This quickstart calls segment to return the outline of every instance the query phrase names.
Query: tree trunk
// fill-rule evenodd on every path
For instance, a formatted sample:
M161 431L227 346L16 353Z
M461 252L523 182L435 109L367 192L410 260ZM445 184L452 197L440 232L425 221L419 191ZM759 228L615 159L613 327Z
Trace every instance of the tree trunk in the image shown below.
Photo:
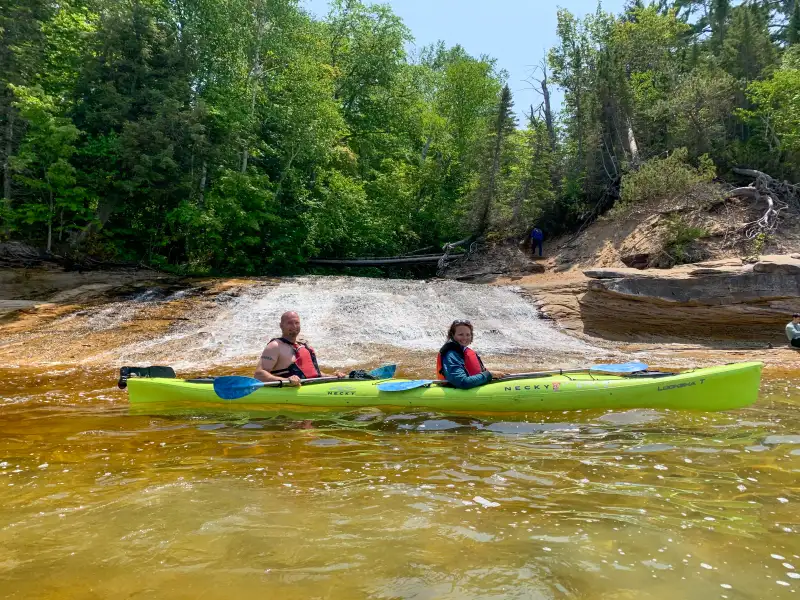
M51 253L52 245L52 228L54 213L54 204L53 193L50 189L49 196L49 211L48 222L47 243L46 250L48 254Z
M250 157L250 150L248 147L249 143L247 140L247 136L245 133L245 138L242 144L242 173L247 173L247 162ZM253 98L250 104L250 119L252 120L253 116L256 111L256 89L254 84L253 89Z
M246 135L243 141L241 173L246 173L247 171L249 155L249 143ZM255 110L256 98L257 92L254 84L252 95L250 115L252 121Z
M518 191L514 201L512 220L513 224L518 224L520 221L523 203L528 194L533 183L530 174L525 177L522 185ZM542 148L538 141L538 136L536 137L537 142L531 160L531 170L540 162Z
M548 133L551 151L556 152L556 143L557 143L551 106L550 94L547 81L546 63L543 62L543 77L541 81L541 86L544 100L545 122Z
M582 171L584 166L583 153L583 129L581 105L581 96L580 92L576 90L575 97L576 95L576 108L575 115L577 127L577 154L579 166L579 171Z
M287 164L280 176L274 198L278 201L282 192L282 186L285 179L292 165L294 160L299 152L299 149L295 150L294 149Z
M519 190L516 196L513 208L512 223L515 224L519 223L524 200L527 196L530 190L531 184L530 178L526 178Z
M487 196L482 208L482 212L478 224L477 232L482 233L486 230L488 223L489 211L494 199L495 193L497 175L499 170L500 156L502 141L502 132L498 132L495 143L494 152L487 193Z
M14 109L9 105L7 109L7 118L6 135L3 162L3 200L6 206L6 209L10 210L12 197L11 182L11 172L10 159L13 149L13 144L14 122L15 116ZM10 224L7 220L5 227L5 233L7 237L10 233Z
M423 147L421 154L421 162L424 163L426 159L430 146L432 142L432 136L429 135Z
M627 124L627 133L628 143L632 165L637 167L640 163L640 158L637 141L636 140L632 124L630 117L626 118Z
M200 208L204 208L204 201L205 191L207 180L207 163L205 160L202 165L201 174L201 178L199 188L199 204Z
M503 143L504 139L504 125L509 114L510 110L510 93L505 85L498 109L496 125L494 132L495 137L494 144L491 169L489 175L489 182L485 200L481 208L481 213L477 223L476 233L481 234L487 230L490 210L495 197Z
M259 21L256 41L255 54L248 79L250 79L252 84L252 92L250 112L250 123L253 120L255 113L256 100L258 87L258 80L262 73L262 67L260 63L260 47L267 25L266 21ZM249 154L248 131L243 142L242 156L241 173L246 173L248 164Z
M74 237L72 244L72 248L77 248L92 234L103 227L108 221L120 205L120 199L115 197L109 197L107 196L100 199L96 210L95 219L89 222L78 235Z

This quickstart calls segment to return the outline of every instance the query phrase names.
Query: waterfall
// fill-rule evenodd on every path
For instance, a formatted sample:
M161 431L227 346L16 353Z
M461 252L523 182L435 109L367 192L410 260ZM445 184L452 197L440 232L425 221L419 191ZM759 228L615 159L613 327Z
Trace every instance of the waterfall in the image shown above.
M484 355L557 355L596 356L601 350L561 332L549 321L541 319L535 307L516 288L467 284L444 280L425 281L312 276L286 279L278 283L258 282L245 288L236 296L218 296L215 310L193 314L166 333L145 342L138 342L119 349L116 362L142 362L143 358L159 359L180 368L254 364L269 339L280 335L279 322L282 313L291 310L299 313L302 325L302 338L315 348L322 364L345 368L352 365L382 362L390 354L395 361L399 357L418 353L433 354L443 343L448 326L454 319L470 319L475 329L475 348Z

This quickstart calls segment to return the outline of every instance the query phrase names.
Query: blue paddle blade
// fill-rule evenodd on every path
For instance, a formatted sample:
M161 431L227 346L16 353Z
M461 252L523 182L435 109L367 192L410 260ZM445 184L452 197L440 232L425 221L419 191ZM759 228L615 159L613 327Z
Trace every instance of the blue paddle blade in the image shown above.
M221 398L227 400L235 400L246 396L265 385L265 383L253 378L242 376L224 376L215 379L213 385L215 393Z
M389 379L393 377L397 369L397 365L393 364L385 365L375 369L369 372L369 374L377 379Z
M648 365L637 361L619 364L608 364L594 365L590 367L590 371L595 372L600 372L612 374L629 374L647 370Z
M435 383L437 380L414 380L410 381L395 381L378 384L377 388L379 391L390 392L399 392L414 389Z

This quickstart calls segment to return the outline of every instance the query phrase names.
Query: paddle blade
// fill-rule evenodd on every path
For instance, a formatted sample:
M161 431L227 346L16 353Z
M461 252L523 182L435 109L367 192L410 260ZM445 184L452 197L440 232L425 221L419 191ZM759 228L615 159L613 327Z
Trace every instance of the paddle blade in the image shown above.
M221 398L227 400L235 400L246 396L265 385L265 383L253 378L242 376L223 376L215 379L213 385L215 393Z
M395 374L397 368L397 364L392 364L388 365L384 365L369 372L369 374L377 379L391 379Z
M435 383L437 380L414 380L410 381L395 381L378 384L377 388L379 391L390 392L399 392L414 389Z
M635 361L631 362L618 364L608 364L594 365L590 367L590 371L595 372L600 372L612 374L629 374L647 370L648 366L644 363Z

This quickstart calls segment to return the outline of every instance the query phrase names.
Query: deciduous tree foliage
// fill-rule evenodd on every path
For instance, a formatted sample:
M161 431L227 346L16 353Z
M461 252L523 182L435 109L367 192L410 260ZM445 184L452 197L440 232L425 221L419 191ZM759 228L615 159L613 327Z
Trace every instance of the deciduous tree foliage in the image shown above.
M542 106L524 107L525 121L518 124L505 74L492 59L441 43L410 52L411 33L388 6L335 0L327 17L315 19L295 0L7 0L0 9L0 238L25 240L57 253L84 254L187 272L278 273L302 270L308 258L398 254L474 235L498 238L523 235L536 223L552 234L572 229L611 206L625 188L625 203L637 202L635 189L648 189L646 165L673 154L689 168L714 168L722 175L735 166L765 169L777 176L800 179L800 49L800 3L791 1L667 0L630 2L619 16L599 10L581 19L559 9L556 47L551 49L541 82ZM564 106L555 115L544 98L553 84L564 89Z

